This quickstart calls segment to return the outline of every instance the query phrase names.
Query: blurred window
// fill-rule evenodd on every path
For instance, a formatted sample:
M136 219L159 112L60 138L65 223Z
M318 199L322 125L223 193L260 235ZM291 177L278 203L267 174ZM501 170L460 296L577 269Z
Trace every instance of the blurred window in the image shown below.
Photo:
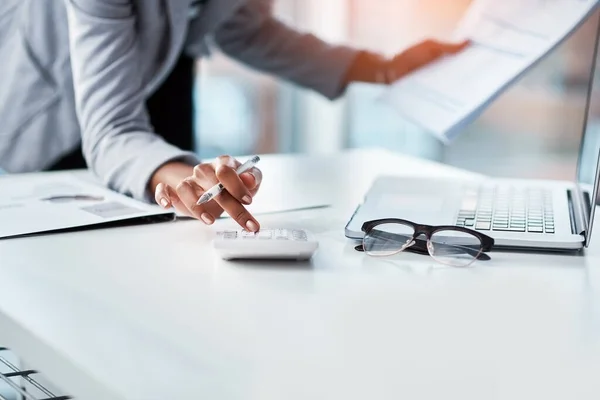
M586 91L593 48L594 23L586 23L556 51L540 63L517 84L504 94L450 146L444 146L417 127L405 121L378 99L384 87L375 85L353 84L344 98L332 103L315 94L250 70L219 54L201 62L197 90L197 141L200 155L209 157L224 153L238 154L278 152L333 152L348 147L383 147L398 152L429 158L489 175L571 179L575 172L575 158L581 136ZM287 23L302 30L312 32L334 43L345 43L391 55L426 37L450 38L452 30L470 4L469 0L329 0L325 3L315 0L276 0L276 15Z

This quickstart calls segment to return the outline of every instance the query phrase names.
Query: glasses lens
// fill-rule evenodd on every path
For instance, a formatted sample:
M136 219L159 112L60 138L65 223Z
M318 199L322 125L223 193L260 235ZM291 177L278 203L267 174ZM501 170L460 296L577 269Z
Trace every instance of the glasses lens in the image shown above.
M369 255L378 256L389 256L405 249L412 241L414 233L414 229L410 226L398 223L384 223L376 226L366 233L363 242L364 251Z
M452 230L441 230L436 232L432 235L428 249L431 256L441 263L452 266L461 267L468 266L474 262L482 252L482 244L479 238L472 234L460 231Z

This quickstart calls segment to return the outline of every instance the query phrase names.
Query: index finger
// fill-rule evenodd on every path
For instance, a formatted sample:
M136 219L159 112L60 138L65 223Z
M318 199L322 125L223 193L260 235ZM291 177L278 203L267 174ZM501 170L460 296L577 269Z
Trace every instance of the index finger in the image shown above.
M214 199L221 207L228 214L241 226L249 232L256 232L261 228L257 221L245 207L227 191L223 191L218 197Z
M215 175L227 191L237 199L245 204L250 204L252 201L251 193L234 169L228 166L220 165L215 169Z

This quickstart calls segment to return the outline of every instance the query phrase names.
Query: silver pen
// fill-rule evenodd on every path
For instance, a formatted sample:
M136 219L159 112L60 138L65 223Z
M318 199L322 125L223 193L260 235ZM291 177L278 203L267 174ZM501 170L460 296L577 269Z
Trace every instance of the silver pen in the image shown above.
M210 201L224 190L224 187L222 183L219 183L204 193L198 200L197 205L201 205ZM255 156L241 165L236 169L236 173L239 175L249 170L255 166L260 160L260 156Z

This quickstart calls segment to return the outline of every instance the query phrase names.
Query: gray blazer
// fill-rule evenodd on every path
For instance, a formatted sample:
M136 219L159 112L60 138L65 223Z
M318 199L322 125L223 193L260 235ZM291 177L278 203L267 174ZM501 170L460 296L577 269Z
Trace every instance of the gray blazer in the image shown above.
M152 131L144 102L166 77L182 51L199 58L208 36L227 54L252 67L284 78L334 99L341 94L343 76L355 56L355 51L349 48L329 45L311 35L298 33L272 17L272 0L210 0L200 13L193 13L192 0L0 0L0 167L10 172L25 172L43 169L71 150L82 140L84 154L89 166L107 186L140 199L151 199L147 186L152 173L168 160L181 159L196 164L195 154L184 152L168 144Z

